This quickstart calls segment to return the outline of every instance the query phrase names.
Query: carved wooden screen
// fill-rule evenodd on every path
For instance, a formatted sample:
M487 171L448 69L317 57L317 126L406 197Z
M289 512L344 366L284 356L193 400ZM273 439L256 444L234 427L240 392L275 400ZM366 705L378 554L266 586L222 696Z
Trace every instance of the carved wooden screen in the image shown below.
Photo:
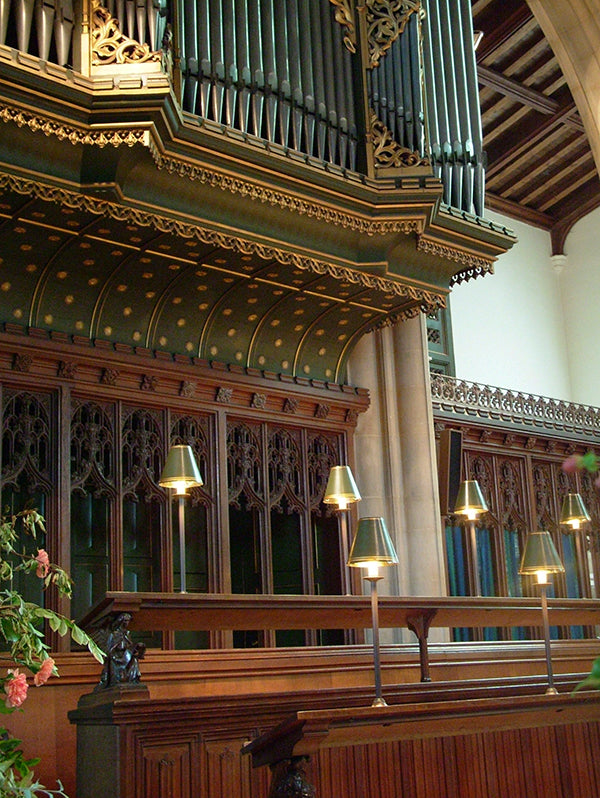
M255 384L230 387L197 388L206 398L199 404L176 369L172 399L154 395L159 377L143 375L126 377L127 363L121 370L96 363L99 390L71 386L76 371L58 363L54 377L45 375L43 390L34 387L36 379L28 372L30 361L20 376L15 356L9 378L0 385L2 404L2 505L16 511L31 503L47 518L48 535L45 544L52 559L69 568L75 581L72 604L59 609L79 619L109 590L178 591L180 583L177 502L158 482L170 445L191 445L205 484L190 490L185 508L186 578L190 592L342 593L342 567L337 514L321 503L330 467L346 458L348 426L357 416L342 392L331 395L329 405L306 384L295 401L285 392L277 402L284 409L278 413L258 413L252 406ZM339 632L306 632L236 635L236 645L282 645L344 642ZM182 648L231 645L230 633L208 635L200 631L146 637L148 644ZM116 380L138 387L120 391ZM234 395L246 397L230 408L228 403ZM30 598L42 602L41 593Z
M341 562L336 519L325 512L321 502L330 468L340 461L341 441L336 435L316 434L307 430L288 426L231 420L227 432L230 545L232 591L243 593L341 593ZM331 642L336 636L332 633L292 632L263 633L256 631L234 633L234 644L239 645L302 645L306 640L313 644L319 639Z
M55 413L56 397L48 393L13 390L7 387L2 394L2 460L1 464L2 484L1 500L3 512L12 514L26 507L35 507L43 515L52 504L52 483L56 473L54 466L56 450L52 443L56 440ZM21 572L15 571L12 585L26 598L43 606L45 599L41 583L25 578ZM36 550L30 539L26 539L21 529L21 539L15 544L16 549ZM43 548L43 541L38 545Z
M518 572L526 537L530 530L542 527L550 532L565 568L565 573L553 575L550 595L575 598L598 596L596 581L599 573L598 536L600 525L600 500L589 475L566 475L560 467L566 456L574 451L583 452L590 448L584 442L576 443L566 435L562 438L526 434L498 428L481 421L464 422L439 418L436 425L438 430L448 427L462 430L462 474L464 479L477 479L490 510L477 521L477 552L473 552L464 522L451 514L445 520L445 533L449 592L454 595L475 595L474 567L478 568L481 594L491 596L537 595L532 579L521 577ZM562 497L569 492L581 492L593 522L578 533L571 533L559 524ZM526 637L529 633L521 628L508 631L485 630L484 639ZM552 630L555 636L576 638L593 634L593 630L571 627ZM473 630L457 630L457 638L473 639Z

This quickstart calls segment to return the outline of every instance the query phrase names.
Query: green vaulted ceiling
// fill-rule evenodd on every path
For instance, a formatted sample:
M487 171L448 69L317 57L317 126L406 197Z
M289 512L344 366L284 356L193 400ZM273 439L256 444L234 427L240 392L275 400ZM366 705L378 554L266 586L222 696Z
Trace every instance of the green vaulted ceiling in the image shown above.
M254 142L239 142L227 129L197 124L197 119L181 114L163 75L160 88L131 93L70 84L72 73L55 66L56 80L33 60L26 71L0 78L0 322L5 328L107 343L119 349L140 349L318 380L344 382L348 357L359 338L367 331L442 307L452 282L492 271L495 258L514 242L504 229L441 205L441 184L428 167L375 178L325 168Z
M3 322L126 345L182 354L278 372L339 380L349 348L359 335L409 306L419 307L419 299L403 291L385 290L375 282L370 286L339 274L317 273L299 263L282 263L276 259L169 232L162 232L154 226L115 218L20 193L5 185L0 192L0 313Z

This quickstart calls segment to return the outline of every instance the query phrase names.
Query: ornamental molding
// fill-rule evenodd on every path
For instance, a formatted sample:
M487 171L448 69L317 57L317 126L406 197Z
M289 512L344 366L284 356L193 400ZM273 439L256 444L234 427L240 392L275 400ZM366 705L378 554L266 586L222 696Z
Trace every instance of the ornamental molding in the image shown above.
M430 161L428 157L421 157L419 153L402 146L395 139L393 134L377 117L375 113L371 108L370 113L369 126L375 166L381 168L390 168L424 166L430 166Z
M345 29L345 33L343 37L343 41L345 45L350 52L355 53L357 40L354 12L352 4L352 0L330 0L331 4L335 7L335 20Z
M305 200L225 173L219 172L176 158L163 155L151 143L150 148L154 161L158 168L180 177L184 177L218 189L241 195L255 201L280 208L298 214L324 221L328 224L352 230L369 236L395 234L421 234L425 226L422 219L417 218L386 220L374 220L366 219L323 205Z
M509 424L514 426L572 433L578 436L596 440L600 439L600 408L577 404L460 380L444 375L432 375L431 390L433 410L458 416L465 417L470 421L485 419L503 425Z
M61 187L51 186L26 178L0 172L0 188L7 188L18 193L33 195L41 199L97 215L103 215L118 221L129 222L186 238L192 238L211 245L237 251L243 254L255 254L266 260L271 260L319 275L324 275L401 297L429 312L444 306L444 296L436 292L405 284L377 275L370 274L315 258L246 239L140 209L124 206L108 200L78 193Z
M39 132L48 137L53 136L62 141L68 141L74 145L88 145L101 147L110 146L118 147L123 145L131 147L137 144L148 146L149 140L149 131L142 128L135 128L127 129L123 128L91 130L63 124L42 116L5 104L0 104L0 121L7 123L13 123L20 127L26 127L35 133Z
M118 21L100 4L101 0L93 0L91 33L92 47L92 65L97 66L119 64L137 64L147 62L161 62L163 54L159 51L151 51L147 44L142 44L124 35L120 30Z
M371 68L378 66L381 59L393 43L403 32L412 14L416 12L421 12L421 5L420 0L367 0L366 5L367 40L369 52L369 64Z
M423 218L412 218L377 220L367 219L314 202L307 201L292 195L179 159L163 155L152 140L149 129L143 128L105 128L92 130L64 124L38 114L34 114L10 105L0 103L0 121L15 124L19 127L28 127L32 132L55 137L62 141L67 141L76 146L97 146L101 148L108 146L125 146L132 147L139 144L148 148L158 169L216 188L295 213L369 236L399 234L421 234L425 228Z
M451 277L450 282L450 287L485 274L494 272L494 264L495 259L488 259L483 257L433 240L423 235L420 235L417 244L417 250L460 263L466 267Z

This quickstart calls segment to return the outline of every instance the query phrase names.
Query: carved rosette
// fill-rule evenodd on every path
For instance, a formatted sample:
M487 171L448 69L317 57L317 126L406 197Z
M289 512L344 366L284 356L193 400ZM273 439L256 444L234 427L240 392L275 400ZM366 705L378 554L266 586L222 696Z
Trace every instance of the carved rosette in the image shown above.
M420 0L367 0L366 6L367 37L369 53L369 67L376 67L391 45L402 33L410 17L413 13L422 11Z
M92 64L95 66L117 64L125 64L149 62L160 62L162 57L159 51L152 52L147 44L142 44L122 34L116 19L112 17L109 11L100 5L100 0L93 0L92 11Z
M374 162L376 167L385 168L424 166L429 166L431 161L426 157L421 157L419 153L402 146L394 138L393 134L377 117L373 110L370 111L369 127L373 151Z

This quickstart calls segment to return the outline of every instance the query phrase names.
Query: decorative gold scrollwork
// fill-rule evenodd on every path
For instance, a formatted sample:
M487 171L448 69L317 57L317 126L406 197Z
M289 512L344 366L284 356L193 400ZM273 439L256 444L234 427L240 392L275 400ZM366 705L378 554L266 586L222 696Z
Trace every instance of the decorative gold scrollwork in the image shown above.
M371 68L378 65L381 58L393 43L402 33L411 15L416 12L421 12L421 0L367 0L366 6L367 37L369 52L369 64Z
M356 52L356 30L354 17L354 13L351 0L330 0L331 4L336 8L335 15L335 20L347 30L343 38L344 43L350 52Z
M114 64L124 64L161 61L162 56L160 51L151 51L148 45L139 43L121 33L117 20L111 16L110 12L100 5L101 0L93 0L92 17L92 62L94 66Z
M428 166L430 162L427 157L421 157L419 153L402 146L395 140L392 133L377 117L371 109L370 114L370 130L375 167L385 168L423 166Z

